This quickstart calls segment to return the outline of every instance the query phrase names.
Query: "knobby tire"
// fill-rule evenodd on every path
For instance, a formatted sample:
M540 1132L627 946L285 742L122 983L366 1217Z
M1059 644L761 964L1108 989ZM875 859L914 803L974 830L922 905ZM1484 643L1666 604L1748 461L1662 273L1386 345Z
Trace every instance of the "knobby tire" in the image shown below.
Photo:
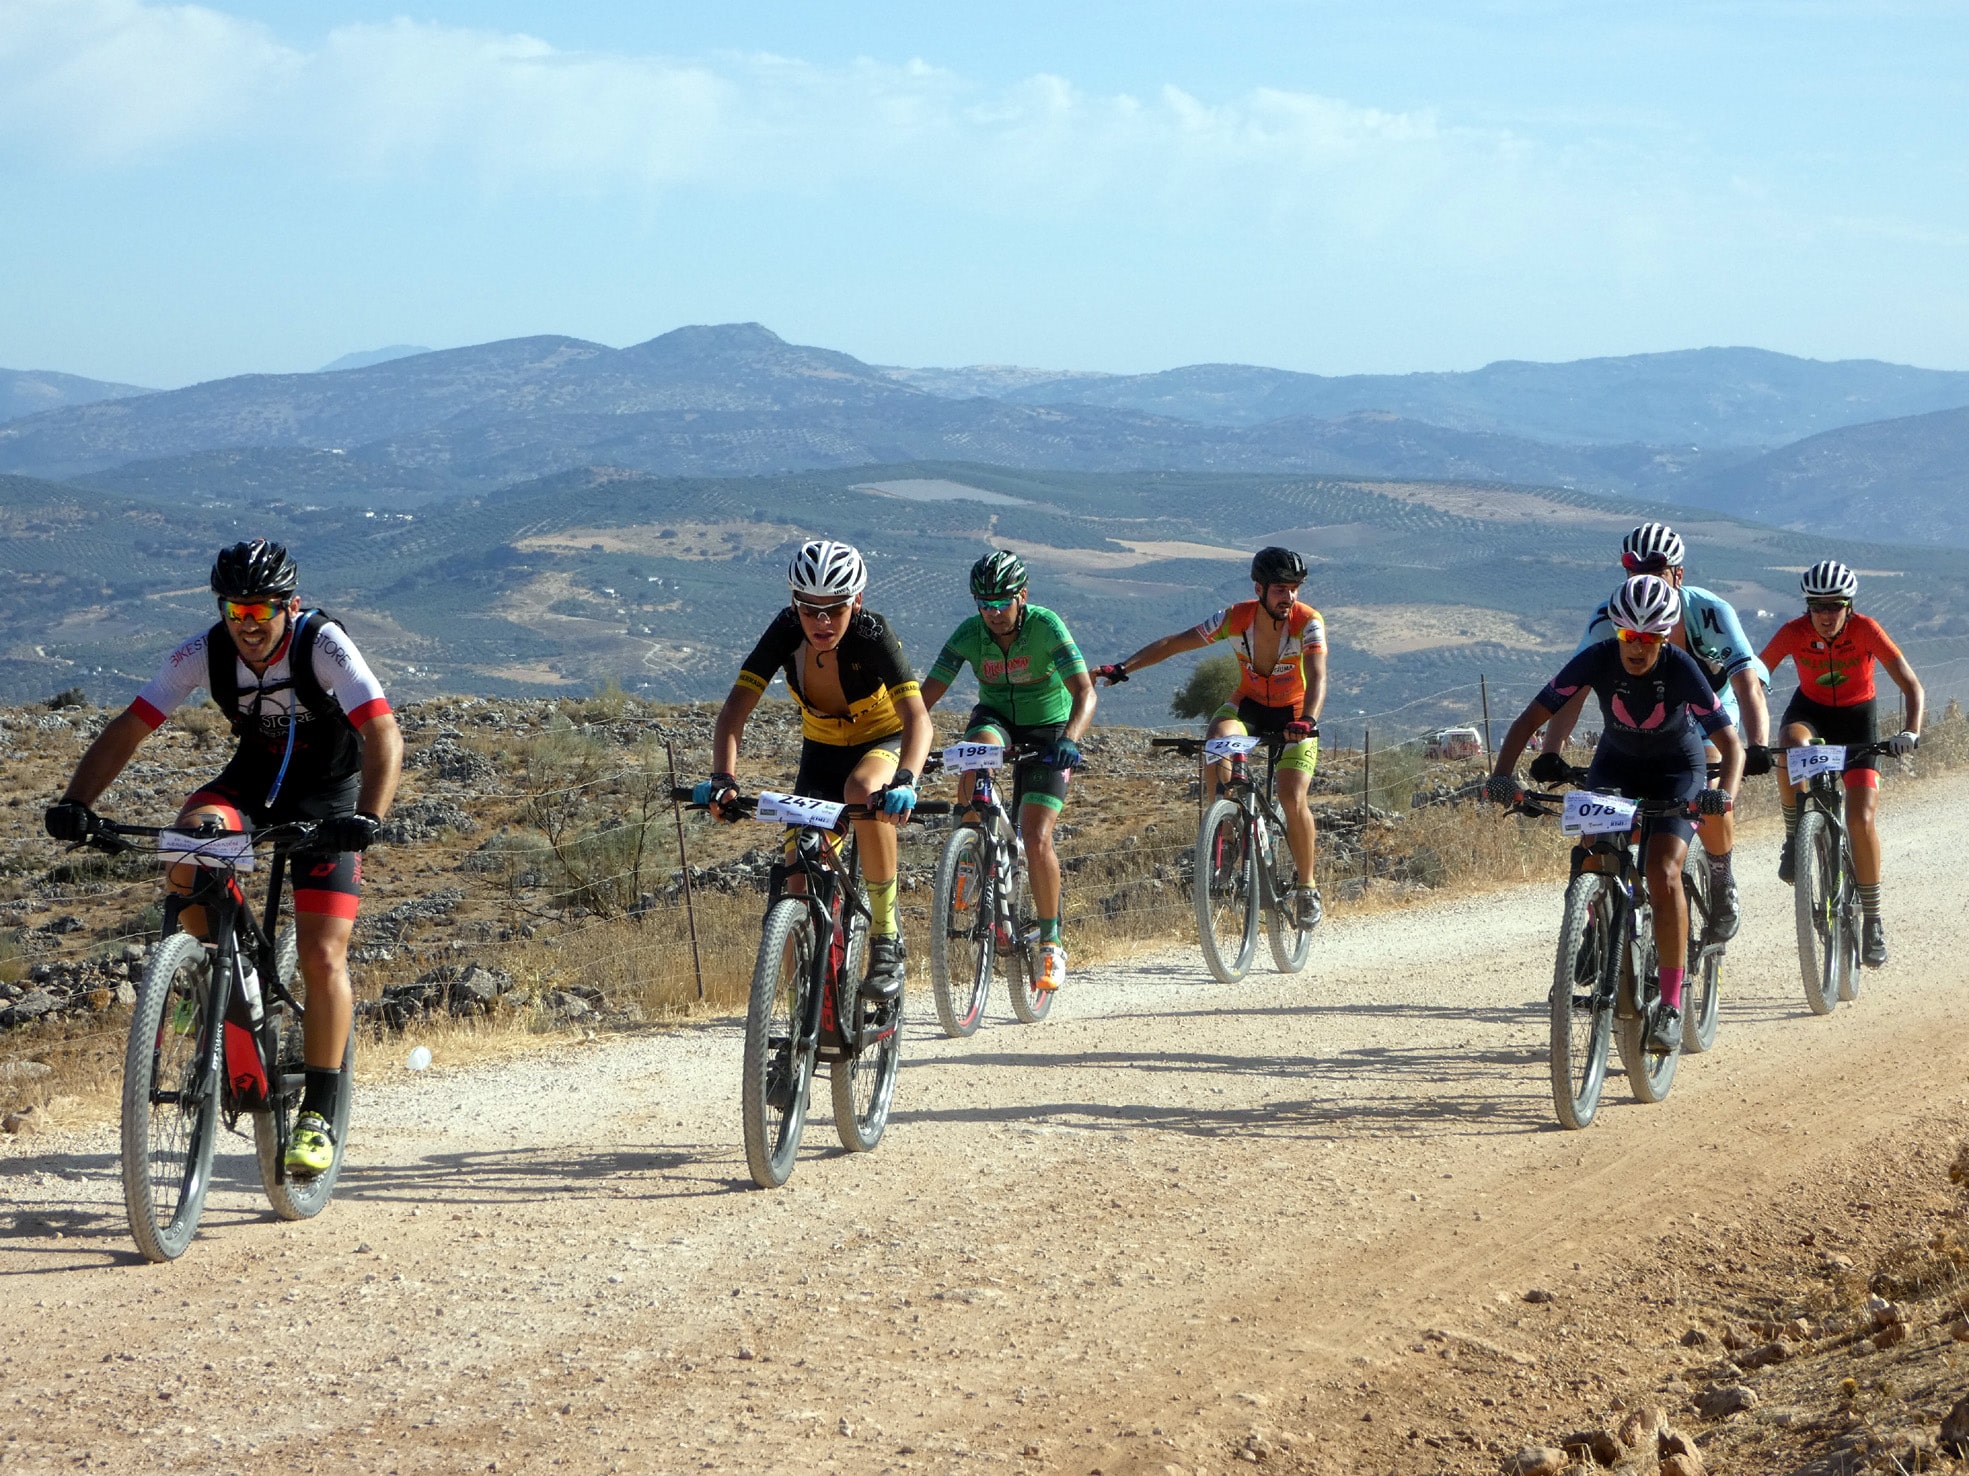
M1034 985L1037 944L1032 941L1036 933L1037 923L1026 866L1021 861L1015 868L1008 904L1011 945L1007 955L1008 994L1015 1016L1022 1024L1041 1023L1050 1012L1057 991L1040 990Z
M1723 953L1716 948L1703 955L1703 940L1706 933L1711 897L1710 876L1707 863L1699 858L1699 848L1692 846L1684 863L1683 884L1689 903L1690 933L1687 957L1690 963L1684 994L1682 1050L1687 1055L1706 1053L1713 1046L1717 1030Z
M1255 953L1258 928L1257 859L1250 844L1243 810L1229 799L1218 798L1205 809L1193 861L1192 888L1203 958L1211 974L1222 983L1234 984L1244 977Z
M1832 1012L1840 997L1842 964L1849 949L1840 886L1842 868L1838 841L1831 826L1813 804L1805 803L1802 807L1794 843L1795 868L1794 899L1797 946L1805 1000L1812 1013L1823 1016Z
M305 1057L301 1016L262 989L277 1035L279 1080L270 1083L274 1099L252 1113L256 1157L263 1189L276 1216L289 1221L316 1217L329 1203L344 1160L354 1087L353 1062L355 1047L353 1020L343 1056L342 1081L332 1126L335 1147L331 1167L309 1180L285 1175L282 1165L282 1146L291 1133L305 1085ZM294 926L283 927L274 942L280 981L297 997L298 947Z
M1584 1129L1593 1122L1606 1079L1613 1020L1614 891L1604 875L1583 871L1568 884L1550 997L1550 1074L1555 1107L1560 1123L1568 1129Z
M935 872L930 940L930 965L934 1000L940 1022L947 1036L962 1038L974 1034L983 1019L993 970L992 900L982 838L974 827L958 826L946 840Z
M180 1257L194 1236L207 1190L220 1112L219 1031L208 1031L215 996L211 957L200 940L180 932L162 940L151 952L138 987L126 1050L121 1107L121 1173L129 1225L138 1250L152 1263Z
M755 1183L763 1188L779 1188L793 1171L805 1122L814 1056L796 1048L810 978L816 939L807 901L784 896L767 911L748 1001L742 1079L743 1134L748 1166Z
M1271 905L1266 916L1267 939L1275 968L1281 973L1296 974L1303 970L1310 954L1313 930L1299 928L1296 922L1296 889L1301 884L1294 859L1283 833L1274 833L1269 836L1271 878L1275 883Z

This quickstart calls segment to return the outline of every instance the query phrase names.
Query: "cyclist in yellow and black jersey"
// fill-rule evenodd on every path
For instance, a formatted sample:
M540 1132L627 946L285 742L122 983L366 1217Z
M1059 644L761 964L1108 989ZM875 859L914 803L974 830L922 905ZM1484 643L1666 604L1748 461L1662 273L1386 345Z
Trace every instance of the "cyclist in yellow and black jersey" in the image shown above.
M801 796L880 808L880 819L855 822L855 834L871 912L868 974L861 987L874 997L891 998L903 989L905 956L896 916L897 827L907 821L916 804L915 784L932 742L931 722L899 642L883 616L862 608L868 573L859 553L847 544L817 539L803 544L788 568L792 603L780 612L744 661L713 732L713 775L696 787L696 798L721 819L737 819L728 802L738 795L737 756L745 724L774 677L783 673L802 714L803 744L795 791Z

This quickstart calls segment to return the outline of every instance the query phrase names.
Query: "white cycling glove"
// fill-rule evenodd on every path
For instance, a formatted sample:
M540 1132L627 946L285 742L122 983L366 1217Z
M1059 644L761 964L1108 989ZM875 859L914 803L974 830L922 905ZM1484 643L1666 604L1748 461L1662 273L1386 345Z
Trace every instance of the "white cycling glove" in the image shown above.
M1903 756L1913 752L1918 747L1919 735L1911 730L1904 730L1886 741L1890 750L1895 756Z

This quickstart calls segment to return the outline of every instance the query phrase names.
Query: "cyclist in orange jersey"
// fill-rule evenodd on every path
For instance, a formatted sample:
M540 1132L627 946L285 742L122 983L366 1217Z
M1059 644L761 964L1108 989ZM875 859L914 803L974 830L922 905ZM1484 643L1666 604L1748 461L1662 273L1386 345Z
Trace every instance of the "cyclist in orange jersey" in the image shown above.
M1760 657L1773 672L1786 657L1792 659L1801 683L1781 718L1782 741L1789 746L1819 740L1858 747L1877 741L1875 665L1882 666L1904 695L1904 726L1888 743L1896 755L1912 752L1918 744L1925 704L1925 690L1902 652L1877 622L1853 610L1858 577L1843 563L1827 559L1809 568L1801 579L1807 613L1781 626ZM1846 815L1863 915L1861 960L1868 967L1884 966L1888 955L1880 909L1881 852L1877 828L1878 756L1852 758L1845 769ZM1780 879L1789 884L1795 877L1796 796L1785 769L1778 767L1785 834L1780 860Z
M1293 740L1281 753L1277 766L1277 795L1287 821L1287 839L1301 882L1293 902L1301 929L1315 926L1323 913L1319 891L1313 884L1316 830L1308 799L1317 758L1318 716L1325 698L1327 646L1321 613L1296 599L1307 572L1305 562L1294 550L1268 546L1255 554L1250 571L1256 597L1222 609L1200 625L1160 638L1119 663L1098 668L1095 676L1111 685L1165 659L1219 641L1231 641L1240 669L1240 683L1230 699L1215 712L1208 729L1209 738L1233 734L1280 735ZM1212 799L1225 774L1225 765L1210 765L1208 782Z

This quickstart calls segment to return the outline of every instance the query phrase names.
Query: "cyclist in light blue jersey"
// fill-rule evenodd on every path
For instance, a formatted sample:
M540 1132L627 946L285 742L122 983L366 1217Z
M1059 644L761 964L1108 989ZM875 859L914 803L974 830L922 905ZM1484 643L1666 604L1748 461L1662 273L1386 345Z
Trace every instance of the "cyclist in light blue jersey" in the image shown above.
M1746 748L1745 776L1769 773L1767 691L1771 674L1748 641L1732 604L1710 591L1684 583L1685 542L1666 524L1651 522L1636 528L1622 541L1621 562L1629 576L1653 573L1679 590L1683 615L1672 635L1673 642L1692 656L1719 698L1721 709L1741 735ZM1709 933L1714 941L1729 941L1740 926L1740 904L1732 867L1734 832L1733 815L1715 816L1699 830L1709 867L1714 910ZM1585 695L1580 693L1552 718L1530 773L1535 782L1553 782L1560 776L1559 754L1578 717ZM1595 611L1575 654L1616 636L1604 602ZM1713 762L1720 756L1714 744L1708 744L1708 759Z

